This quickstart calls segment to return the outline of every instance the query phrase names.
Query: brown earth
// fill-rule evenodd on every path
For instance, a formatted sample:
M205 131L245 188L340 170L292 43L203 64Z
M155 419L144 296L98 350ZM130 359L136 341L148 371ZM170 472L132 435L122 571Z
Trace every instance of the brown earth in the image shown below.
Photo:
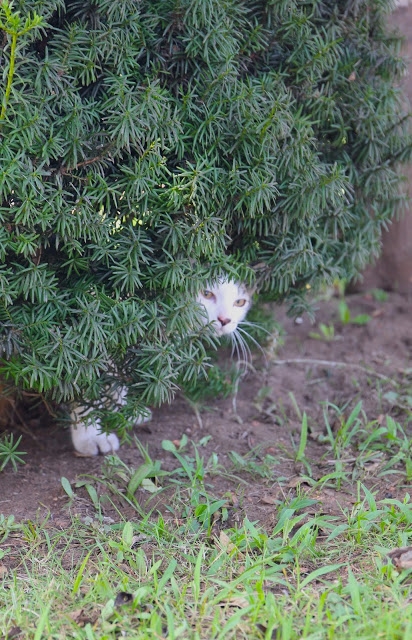
M351 508L356 501L354 480L359 479L376 492L377 497L403 497L409 489L403 457L389 471L384 469L388 458L377 450L372 456L360 455L355 439L343 454L342 468L348 476L338 491L334 478L313 485L316 481L336 471L336 456L325 440L324 403L332 403L343 410L343 418L329 408L327 413L335 433L360 399L368 421L378 421L368 427L371 433L386 423L386 416L391 415L410 432L412 411L412 299L392 292L386 301L377 302L371 294L363 293L346 297L352 319L358 314L368 313L371 317L367 324L341 323L338 316L338 300L334 298L319 302L314 327L306 316L298 325L280 308L273 308L273 312L282 329L280 337L265 348L266 360L258 353L239 387L235 405L233 398L222 400L209 399L201 411L201 424L194 411L183 397L177 397L173 404L155 411L150 425L136 429L135 434L154 460L162 461L162 469L171 470L179 466L175 457L160 446L164 439L178 443L185 434L190 439L186 451L193 453L190 442L200 443L208 435L207 443L198 446L199 453L207 462L213 453L219 464L238 478L210 474L206 476L209 491L218 497L224 495L241 518L245 514L270 529L278 502L303 490L317 500L325 513L339 513L341 508ZM18 521L48 518L57 525L67 522L69 500L61 485L61 477L66 477L73 485L78 480L108 474L107 462L102 456L94 459L75 457L68 432L51 420L33 420L30 415L15 417L14 435L23 437L18 449L26 451L25 462L16 472L9 465L0 475L0 513L15 516ZM164 511L170 495L166 492L154 496L139 488L136 495L145 512L154 508ZM122 461L132 470L143 464L143 456L134 443L123 445L119 454ZM295 463L302 423L298 410L308 415L309 435L303 462ZM412 7L399 9L393 17L412 44ZM70 508L83 515L93 513L93 506L84 489L76 489L76 497ZM232 450L248 461L248 470L233 467ZM126 517L133 517L129 507L120 497L116 503ZM114 518L119 517L109 503L104 512ZM412 95L412 80L407 78L407 91ZM104 485L94 481L99 492L106 491Z
M338 312L339 301L336 297L317 303L316 324L312 325L306 316L300 324L287 317L283 308L274 308L273 313L282 328L278 337L275 332L263 358L258 352L239 386L235 413L233 398L221 400L209 399L201 411L201 422L183 397L176 398L172 405L155 410L151 424L136 428L135 433L153 460L161 461L163 469L169 471L180 466L175 457L161 446L163 439L179 443L185 434L189 441L184 453L194 455L190 442L198 443L198 451L206 463L214 453L219 464L236 475L235 479L211 473L206 476L209 492L218 497L225 496L240 519L245 515L270 529L274 521L276 504L302 490L320 503L324 513L339 513L341 508L351 508L357 500L354 480L359 479L372 489L378 497L403 497L408 489L404 460L385 473L386 456L378 451L371 455L360 455L355 440L342 455L346 479L338 491L334 480L313 484L336 470L336 462L330 446L324 439L326 432L323 412L327 401L341 408L345 420L360 399L368 421L378 421L368 427L370 433L386 423L386 415L392 415L407 431L412 415L412 332L411 327L412 301L392 292L385 301L377 301L372 294L366 293L346 297L352 321L342 325ZM0 476L0 513L15 516L17 520L49 518L57 524L67 521L69 500L61 485L61 476L66 477L73 485L77 480L109 474L105 457L83 458L74 456L68 431L50 421L42 424L25 416L31 431L17 424L13 431L23 437L19 449L26 451L26 464L13 471L10 464ZM164 512L171 492L153 495L139 488L136 495L145 513L153 508ZM118 455L130 469L136 469L145 461L133 442L123 445ZM303 462L295 462L302 422L299 411L308 415L309 435ZM94 509L84 489L78 489L71 509L84 516L93 514ZM329 408L327 415L336 434L342 423L339 413ZM249 462L249 470L233 468L233 450ZM125 517L136 518L136 513L120 498L114 500ZM361 326L352 322L360 314L369 314L370 320ZM119 518L109 503L104 515ZM106 485L94 482L99 493L107 493ZM208 435L207 444L199 444Z

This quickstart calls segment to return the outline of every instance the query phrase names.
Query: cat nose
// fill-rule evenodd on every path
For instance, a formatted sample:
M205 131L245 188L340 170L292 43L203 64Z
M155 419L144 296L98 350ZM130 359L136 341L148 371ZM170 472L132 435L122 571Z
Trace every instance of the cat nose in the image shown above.
M218 320L221 324L222 328L231 322L231 319L218 316Z

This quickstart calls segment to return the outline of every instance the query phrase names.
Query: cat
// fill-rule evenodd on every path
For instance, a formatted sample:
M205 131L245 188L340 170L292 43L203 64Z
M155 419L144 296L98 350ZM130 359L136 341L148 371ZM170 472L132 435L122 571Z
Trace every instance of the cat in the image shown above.
M247 359L248 348L241 334L242 330L239 325L243 322L251 306L252 294L246 287L231 280L221 280L199 292L197 302L203 306L205 310L203 320L205 324L211 324L218 337L229 336L232 340L235 349ZM71 435L74 448L81 456L93 456L100 453L104 454L111 453L118 450L120 445L118 437L115 433L103 433L98 418L87 420L87 415L90 411L81 406L74 406L71 411ZM121 387L113 399L115 404L124 405L126 401L127 391L126 387ZM141 416L137 419L135 424L146 422L151 418L150 410L147 410L147 415Z

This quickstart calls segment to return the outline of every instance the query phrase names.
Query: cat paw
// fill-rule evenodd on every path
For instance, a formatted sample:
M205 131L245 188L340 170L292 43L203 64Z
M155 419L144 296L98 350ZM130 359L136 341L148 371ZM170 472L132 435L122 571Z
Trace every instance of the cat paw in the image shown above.
M81 407L73 407L71 414L72 421L71 428L71 435L74 448L79 455L88 457L100 454L108 454L113 453L119 449L120 443L116 434L112 433L106 433L101 431L99 420L91 421L87 424L87 412ZM149 422L152 418L152 412L147 408L144 413L136 417L133 423L137 425Z
M73 446L78 453L83 456L95 456L99 454L106 454L113 453L119 449L120 445L118 437L113 433L108 434L100 432L101 431L92 425L87 426L79 424L77 426L73 426L71 431Z
M133 421L133 425L136 426L150 422L152 419L152 411L148 408L146 408L144 413L137 416Z

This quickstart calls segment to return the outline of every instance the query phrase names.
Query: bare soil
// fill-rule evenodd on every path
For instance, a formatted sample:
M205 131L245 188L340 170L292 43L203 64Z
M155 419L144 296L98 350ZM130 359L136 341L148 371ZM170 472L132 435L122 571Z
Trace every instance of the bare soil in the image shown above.
M208 489L215 497L225 496L239 519L245 515L270 529L274 522L277 503L303 490L318 501L323 513L340 513L340 509L351 508L357 500L354 479L360 479L375 492L378 498L404 496L408 488L401 464L388 474L380 475L385 460L377 456L359 466L356 448L349 447L343 458L348 480L337 490L333 483L325 483L311 488L310 484L335 470L331 447L323 439L326 434L324 416L325 403L332 403L342 409L345 418L360 399L368 421L377 420L372 429L382 425L390 414L407 428L412 410L405 410L404 404L412 394L412 332L411 327L412 301L392 292L386 301L377 301L369 292L345 297L353 320L358 314L368 314L371 318L366 324L342 323L339 319L337 297L319 302L314 326L306 316L300 324L288 317L283 308L276 307L272 309L281 328L280 335L266 351L266 359L259 352L240 383L235 406L233 398L208 400L201 410L201 424L184 397L177 397L173 403L156 410L151 423L135 429L135 434L154 460L162 461L162 469L171 470L179 466L175 457L160 446L164 439L179 443L185 433L195 444L208 435L209 441L198 450L206 462L214 452L225 470L233 470L232 451L252 461L249 470L235 468L236 480L213 474L207 477ZM16 421L13 431L23 437L19 448L27 452L25 465L19 466L15 473L9 465L0 476L0 513L15 516L18 521L51 519L49 524L64 525L69 515L68 498L61 485L62 475L74 484L80 477L101 475L105 457L87 458L75 457L68 432L49 419L44 422L25 416L29 431ZM140 488L136 495L145 512L151 509L163 511L171 496L168 492L153 496ZM302 420L296 408L307 413L310 432L305 451L306 465L295 462ZM145 461L133 442L122 446L118 455L129 468L137 468ZM93 513L92 503L80 493L71 508L83 516ZM136 517L129 506L120 499L118 507L126 517ZM341 420L334 410L329 410L328 415L334 429L339 428ZM334 327L334 339L325 339L320 324ZM119 518L109 504L105 515ZM313 480L304 482L309 471Z
M346 408L342 414L346 417L360 399L368 420L377 420L376 429L390 415L411 430L412 407L406 408L412 392L411 362L412 348L412 300L392 292L386 301L378 302L369 292L346 297L352 318L366 312L372 319L365 325L339 323L336 297L319 303L314 326L306 316L300 325L287 316L283 308L273 308L273 312L282 329L278 344L269 349L265 359L258 353L239 387L235 409L232 398L209 400L201 412L202 426L184 397L177 397L173 404L154 411L151 424L137 429L135 433L152 458L162 462L162 469L170 470L178 466L176 459L160 445L164 439L179 442L184 434L196 444L207 435L211 438L198 451L206 461L213 452L226 470L233 470L238 480L219 475L207 477L208 489L217 496L226 496L239 518L246 515L271 530L278 502L303 490L316 499L325 513L340 513L341 509L350 508L357 500L354 480L359 479L376 492L377 498L404 496L408 488L401 464L382 476L383 460L378 456L360 466L355 449L348 449L344 464L348 479L339 489L326 483L313 487L303 481L310 471L314 482L336 469L330 446L324 441L325 427L323 412L327 402ZM51 524L63 526L69 517L68 498L61 485L62 475L72 483L86 474L98 477L105 462L104 457L90 458L75 457L68 432L46 417L41 420L21 415L28 430L17 417L12 430L16 436L23 435L19 449L27 452L26 461L16 472L9 466L0 475L0 513L15 516L18 521L49 518ZM407 54L412 54L412 7L404 7L394 13L394 22L405 32ZM306 466L295 461L302 423L295 407L307 414L310 431L305 453ZM153 498L146 491L138 490L137 496L145 511L155 508L163 511L170 496L167 492ZM144 459L134 444L124 444L118 454L127 466L136 469ZM249 471L233 469L230 451L250 458ZM90 500L79 496L70 507L83 515L93 511ZM331 340L313 338L313 332L323 336L320 323L327 327L333 325L335 334ZM133 517L129 506L120 500L119 507L126 517ZM407 91L412 98L412 80L409 76L406 82ZM116 512L108 505L107 514L117 518ZM329 411L331 422L338 416Z

